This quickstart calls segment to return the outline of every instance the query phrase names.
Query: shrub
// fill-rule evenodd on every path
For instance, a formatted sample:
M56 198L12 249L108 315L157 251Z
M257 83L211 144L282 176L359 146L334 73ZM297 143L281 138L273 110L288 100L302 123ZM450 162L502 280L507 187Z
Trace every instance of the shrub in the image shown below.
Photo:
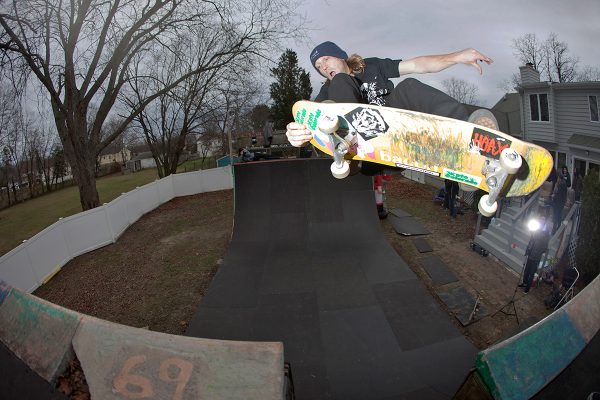
M576 255L577 266L580 272L582 280L586 283L591 282L600 271L600 184L598 172L593 169L585 178L581 201L580 225Z

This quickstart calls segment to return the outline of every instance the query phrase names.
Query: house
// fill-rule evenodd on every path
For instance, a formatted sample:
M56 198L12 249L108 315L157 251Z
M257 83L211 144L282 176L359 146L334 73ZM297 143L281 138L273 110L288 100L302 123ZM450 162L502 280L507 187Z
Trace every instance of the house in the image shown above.
M131 159L131 151L124 146L116 144L111 144L102 150L98 157L98 161L100 166L116 163L122 165Z
M566 165L572 176L574 168L584 176L592 169L598 170L600 166L600 122L599 118L600 96L600 82L578 82L568 83L540 82L540 73L529 64L520 68L522 82L518 89L520 98L521 122L521 128L524 140L538 144L550 151L554 157L555 166L559 169Z
M148 168L156 168L156 162L153 157L150 148L147 144L139 144L131 148L131 159L126 162L126 168L133 172Z

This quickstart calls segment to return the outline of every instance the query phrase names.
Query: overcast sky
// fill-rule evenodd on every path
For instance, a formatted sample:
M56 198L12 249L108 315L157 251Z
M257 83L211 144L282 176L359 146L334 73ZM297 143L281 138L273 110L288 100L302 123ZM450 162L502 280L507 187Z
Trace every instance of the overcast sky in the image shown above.
M479 89L478 97L483 106L492 107L505 93L497 86L504 80L509 79L513 73L518 72L519 63L513 53L512 40L528 33L535 33L539 40L545 40L550 32L557 33L559 40L568 43L570 55L579 57L581 66L589 65L600 69L600 0L482 0L478 1L444 0L395 1L391 0L305 0L299 11L306 16L313 28L308 33L307 43L290 42L287 46L297 52L300 66L311 72L311 80L315 96L323 80L313 68L309 60L309 53L316 44L329 40L335 42L349 54L356 53L366 57L397 58L406 59L421 55L446 53L472 47L493 59L494 63L489 66L483 65L484 73L480 76L474 68L460 65L435 74L413 76L442 90L441 82L452 77L465 80L476 85Z

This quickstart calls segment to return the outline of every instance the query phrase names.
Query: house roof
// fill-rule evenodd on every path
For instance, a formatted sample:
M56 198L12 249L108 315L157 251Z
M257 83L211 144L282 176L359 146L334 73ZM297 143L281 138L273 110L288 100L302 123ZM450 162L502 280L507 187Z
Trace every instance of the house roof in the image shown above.
M146 143L140 143L142 144L138 144L131 146L130 147L130 151L134 154L139 154L150 151L150 148L148 144Z
M110 144L106 147L100 152L99 156L109 155L116 154L120 153L123 149L123 147L113 143L114 144Z
M586 149L591 149L600 150L600 137L595 137L586 135L578 134L573 134L566 143L571 147Z
M600 89L600 81L573 82L568 82L564 83L543 81L544 82L539 82L522 85L518 86L519 91L521 92L526 89L536 89L551 88L554 90L566 90L589 89L593 89L597 90Z
M494 110L505 112L520 112L520 93L507 93L491 108Z
M131 161L141 160L146 159L152 159L153 157L151 152L149 151L145 152L143 152L136 154L137 155L133 157Z

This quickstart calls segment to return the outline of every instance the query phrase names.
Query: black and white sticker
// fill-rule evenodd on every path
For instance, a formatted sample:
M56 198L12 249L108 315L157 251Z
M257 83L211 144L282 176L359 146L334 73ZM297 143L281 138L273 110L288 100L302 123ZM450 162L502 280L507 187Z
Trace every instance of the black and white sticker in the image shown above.
M389 127L381 114L377 110L368 108L359 107L346 114L345 117L351 129L355 131L365 140L369 140L383 134L388 131Z

